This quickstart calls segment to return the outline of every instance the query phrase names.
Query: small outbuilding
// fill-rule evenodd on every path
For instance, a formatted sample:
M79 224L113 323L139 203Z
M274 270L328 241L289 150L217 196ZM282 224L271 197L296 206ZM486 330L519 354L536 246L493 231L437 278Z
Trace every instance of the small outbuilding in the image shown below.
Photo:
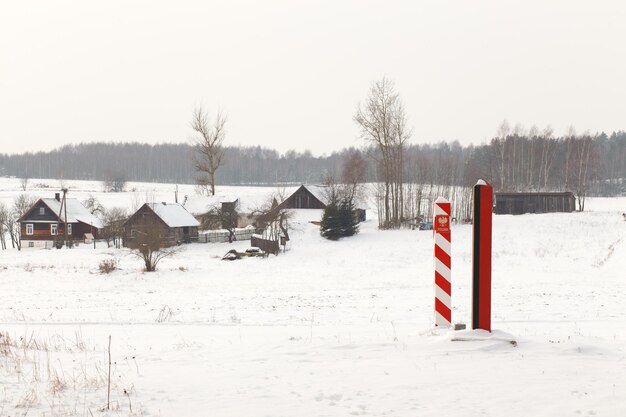
M575 198L573 192L500 192L495 193L494 214L511 214L540 213L563 212L571 212L575 211Z
M148 233L159 237L161 242L165 246L172 246L177 244L186 243L198 240L198 227L200 224L196 218L192 215L181 205L177 203L163 203L147 203L140 207L124 224L124 233L123 246L131 248L136 248L141 237Z

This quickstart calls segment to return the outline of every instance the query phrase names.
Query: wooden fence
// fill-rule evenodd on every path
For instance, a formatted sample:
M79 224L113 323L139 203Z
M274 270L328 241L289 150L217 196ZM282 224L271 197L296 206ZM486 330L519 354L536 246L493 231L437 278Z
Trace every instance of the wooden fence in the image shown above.
M277 255L280 251L279 246L279 242L274 240L263 239L260 235L252 235L251 240L251 246L260 248L260 249L269 254L270 253Z
M200 232L198 238L198 242L203 243L221 243L229 241L229 232L225 230L215 230L213 231ZM254 228L245 228L241 229L236 229L234 235L234 240L239 241L250 240L254 232Z

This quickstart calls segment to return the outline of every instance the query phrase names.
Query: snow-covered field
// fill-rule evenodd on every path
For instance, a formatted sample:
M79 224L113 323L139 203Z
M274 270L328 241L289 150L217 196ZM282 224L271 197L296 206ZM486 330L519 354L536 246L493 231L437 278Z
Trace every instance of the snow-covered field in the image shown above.
M460 332L432 331L433 290L432 233L424 231L377 231L374 219L362 224L360 235L336 242L324 241L309 220L320 216L320 211L299 211L294 219L291 245L284 255L227 262L218 259L230 248L245 248L250 243L185 245L177 256L163 260L154 274L141 272L142 262L127 251L82 245L75 249L0 251L0 332L13 341L0 348L0 416L54 416L58 415L217 416L625 416L626 408L626 224L620 213L626 211L626 199L589 199L586 213L494 216L493 291L493 334L480 341L452 341ZM470 323L471 225L453 226L453 321ZM135 184L136 193L99 193L99 185L72 181L74 198L95 194L105 206L132 205L137 195L150 194L158 201L173 201L173 185ZM105 412L109 336L111 336L113 411ZM17 180L0 179L0 201L8 202L19 192ZM269 195L274 189L221 187L223 194ZM106 276L98 272L99 262L116 257L121 268ZM28 191L46 197L55 190Z

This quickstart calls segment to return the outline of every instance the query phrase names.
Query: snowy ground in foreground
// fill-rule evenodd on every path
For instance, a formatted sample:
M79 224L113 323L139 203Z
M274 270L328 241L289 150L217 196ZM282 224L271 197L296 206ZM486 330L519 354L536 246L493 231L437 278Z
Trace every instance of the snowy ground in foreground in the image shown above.
M70 250L0 251L0 330L15 339L57 341L56 350L39 351L41 368L50 367L73 385L53 397L49 384L34 384L32 375L13 373L0 352L0 416L107 415L99 410L106 401L102 387L108 337L112 336L114 415L173 416L476 416L626 416L626 224L619 213L626 211L626 199L589 199L587 213L494 216L493 299L493 335L481 341L451 341L459 332L431 332L433 298L432 233L402 230L379 233L373 220L365 223L359 236L337 242L324 241L306 219L320 212L299 212L290 251L277 257L226 262L218 260L230 247L245 248L249 243L186 245L176 257L164 260L156 273L141 273L141 262L123 250L82 247ZM470 319L471 226L453 226L453 319L467 323ZM121 269L107 276L97 273L98 262L109 257L118 257ZM14 408L35 386L38 396L29 407Z

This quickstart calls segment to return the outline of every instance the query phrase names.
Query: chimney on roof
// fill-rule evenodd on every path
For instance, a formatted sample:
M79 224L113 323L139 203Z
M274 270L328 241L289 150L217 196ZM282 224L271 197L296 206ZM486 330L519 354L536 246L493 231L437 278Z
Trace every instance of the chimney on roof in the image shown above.
M55 193L55 200L60 201L60 193Z

